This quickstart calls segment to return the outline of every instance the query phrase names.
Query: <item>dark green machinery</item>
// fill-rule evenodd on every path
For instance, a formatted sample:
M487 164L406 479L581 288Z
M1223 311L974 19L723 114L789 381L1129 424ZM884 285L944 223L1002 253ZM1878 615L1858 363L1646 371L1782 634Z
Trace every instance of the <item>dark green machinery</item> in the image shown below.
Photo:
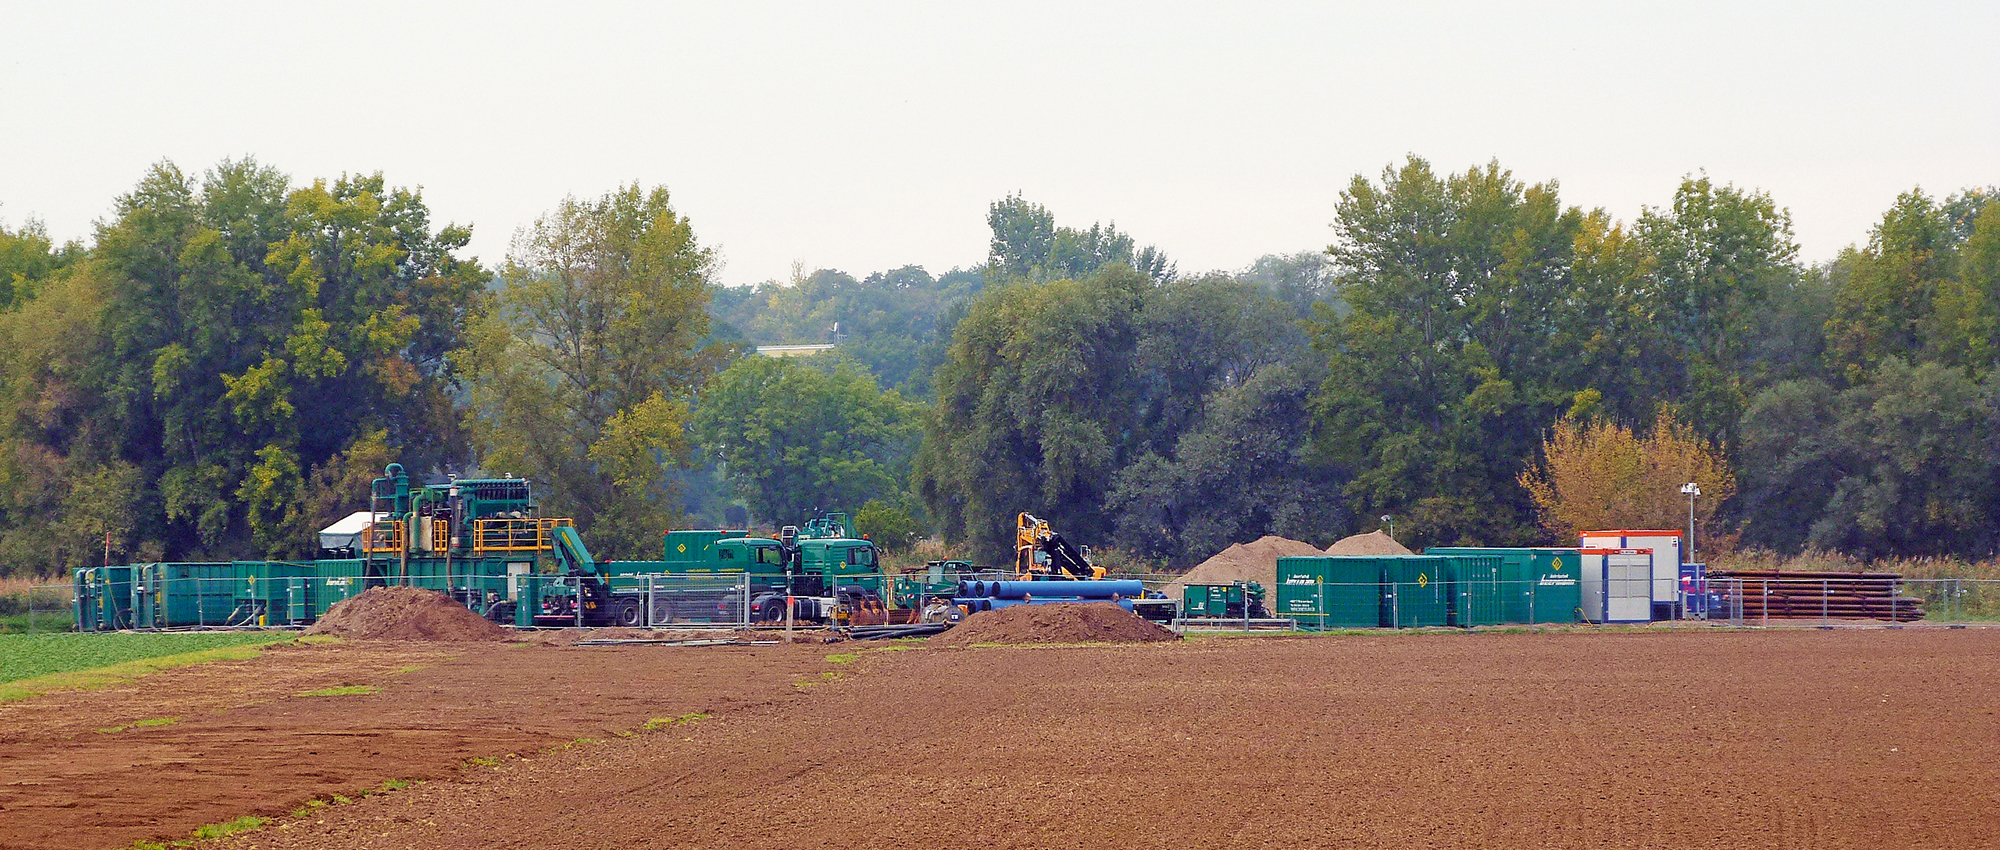
M1225 584L1190 584L1183 587L1182 616L1188 618L1246 619L1264 619L1270 616L1266 606L1266 591L1259 582L1236 582Z
M568 519L541 517L527 481L519 479L464 479L413 487L401 464L390 464L371 487L369 509L351 546L322 551L320 559L294 562L162 563L96 567L74 573L76 627L81 630L296 626L315 622L329 607L375 586L407 585L445 592L479 612L518 595L528 577L553 568L559 529L575 534Z

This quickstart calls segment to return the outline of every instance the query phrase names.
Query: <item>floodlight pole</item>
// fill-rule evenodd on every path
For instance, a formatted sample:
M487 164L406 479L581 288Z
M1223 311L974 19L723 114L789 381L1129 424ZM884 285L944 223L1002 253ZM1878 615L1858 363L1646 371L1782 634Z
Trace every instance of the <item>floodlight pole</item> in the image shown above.
M1696 482L1688 482L1681 488L1681 492L1687 495L1689 500L1688 539L1687 563L1697 563L1695 555L1695 521L1694 516L1695 498L1701 494Z
M1383 523L1387 524L1390 538L1394 540L1394 523L1393 516L1389 515L1384 515L1380 518Z

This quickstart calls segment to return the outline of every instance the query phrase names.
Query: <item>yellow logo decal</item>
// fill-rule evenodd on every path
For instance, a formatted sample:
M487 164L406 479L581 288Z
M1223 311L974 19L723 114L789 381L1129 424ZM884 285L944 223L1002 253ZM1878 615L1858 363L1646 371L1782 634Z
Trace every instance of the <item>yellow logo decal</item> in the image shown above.
M677 551L683 554L685 554L687 550L687 546L683 543L677 545Z
M1417 582L1420 588L1427 587L1428 579L1426 574L1420 573Z

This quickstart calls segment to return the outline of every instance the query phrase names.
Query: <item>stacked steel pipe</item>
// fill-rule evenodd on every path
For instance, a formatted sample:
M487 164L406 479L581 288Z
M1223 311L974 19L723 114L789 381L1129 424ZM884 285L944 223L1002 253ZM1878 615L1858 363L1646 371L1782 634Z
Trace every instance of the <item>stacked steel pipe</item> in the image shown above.
M1035 581L962 581L953 602L970 614L1026 604L1112 602L1129 611L1133 608L1131 600L1144 594L1143 584L1136 580L1039 580Z
M1743 619L1873 619L1907 622L1924 618L1922 600L1900 595L1902 575L1895 573L1872 572L1713 569L1708 572L1712 591L1716 579L1740 580Z

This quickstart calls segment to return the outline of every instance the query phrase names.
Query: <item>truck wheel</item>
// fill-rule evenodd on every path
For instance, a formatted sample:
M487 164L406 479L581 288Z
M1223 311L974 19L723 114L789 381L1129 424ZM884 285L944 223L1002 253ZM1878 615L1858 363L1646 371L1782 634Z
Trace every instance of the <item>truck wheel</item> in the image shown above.
M620 627L639 627L643 625L642 609L640 601L636 599L619 599L614 606L614 622Z
M758 604L756 614L759 621L767 623L775 623L783 620L785 612L785 601L782 597L765 600Z

